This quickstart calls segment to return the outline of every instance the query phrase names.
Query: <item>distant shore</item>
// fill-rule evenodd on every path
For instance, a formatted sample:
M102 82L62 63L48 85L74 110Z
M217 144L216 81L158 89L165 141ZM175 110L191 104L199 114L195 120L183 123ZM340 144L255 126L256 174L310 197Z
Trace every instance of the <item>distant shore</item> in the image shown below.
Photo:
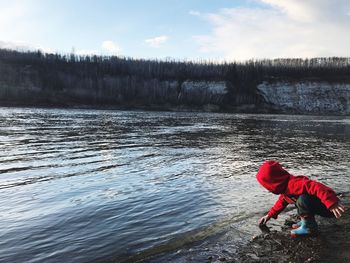
M80 109L103 110L120 110L131 111L135 110L150 111L157 111L180 112L202 112L225 113L260 113L264 114L269 113L277 113L276 111L262 110L259 111L254 105L243 105L239 107L234 107L222 109L215 105L209 104L201 106L192 105L194 106L182 105L173 106L169 105L151 105L147 106L141 105L124 105L120 106L112 105L86 105L82 104L80 105L50 104L40 103L42 104L20 103L4 102L0 101L0 107L5 107L14 108L18 107L33 108L58 109Z
M133 58L65 55L59 54L46 54L39 52L22 52L0 49L0 106L24 106L76 108L138 109L145 110L249 113L273 113L319 115L350 115L350 58L279 59L269 60L253 60L245 62L215 63L198 63L182 61L137 60Z

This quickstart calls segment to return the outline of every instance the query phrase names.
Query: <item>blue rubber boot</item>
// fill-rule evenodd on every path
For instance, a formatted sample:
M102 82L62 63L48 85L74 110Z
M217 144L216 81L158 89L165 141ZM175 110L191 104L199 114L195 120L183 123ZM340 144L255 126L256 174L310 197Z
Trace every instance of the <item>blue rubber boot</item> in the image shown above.
M295 237L298 236L306 236L316 234L317 232L318 227L317 222L316 222L314 217L309 216L307 217L302 217L301 221L297 223L300 223L300 225L298 228L291 230L291 235Z
M295 224L292 225L292 229L296 229L299 228L302 224L302 220L301 220Z

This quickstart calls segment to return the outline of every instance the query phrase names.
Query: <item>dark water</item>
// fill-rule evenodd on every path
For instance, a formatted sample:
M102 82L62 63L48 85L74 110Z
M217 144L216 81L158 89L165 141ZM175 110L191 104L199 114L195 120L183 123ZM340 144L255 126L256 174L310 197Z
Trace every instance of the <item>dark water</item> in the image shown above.
M289 171L295 174L304 174L321 181L340 191L348 191L350 180L350 117L330 117L189 113L142 112L27 109L0 108L0 262L75 262L116 261L146 259L151 255L178 249L195 241L208 238L221 230L223 225L234 225L241 234L239 239L233 240L230 246L237 244L256 230L238 222L255 222L261 213L270 207L276 197L262 189L256 182L255 174L260 164L266 159L276 159L282 162Z

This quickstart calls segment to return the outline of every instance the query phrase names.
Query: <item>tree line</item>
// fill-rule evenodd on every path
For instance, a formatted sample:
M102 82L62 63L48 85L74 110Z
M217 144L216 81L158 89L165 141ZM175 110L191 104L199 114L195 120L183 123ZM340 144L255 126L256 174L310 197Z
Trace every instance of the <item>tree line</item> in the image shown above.
M207 61L196 62L190 61L162 60L156 60L136 59L125 57L88 55L62 54L49 54L38 51L25 51L21 52L12 50L0 49L0 63L21 67L25 66L35 68L39 73L47 77L50 83L50 77L55 71L67 72L81 76L88 76L97 78L101 76L136 76L148 79L156 78L162 80L228 80L235 84L243 89L265 80L282 79L290 80L313 79L329 81L348 81L350 76L350 58L338 57L315 58L271 59L250 60L243 62L224 62L218 63Z

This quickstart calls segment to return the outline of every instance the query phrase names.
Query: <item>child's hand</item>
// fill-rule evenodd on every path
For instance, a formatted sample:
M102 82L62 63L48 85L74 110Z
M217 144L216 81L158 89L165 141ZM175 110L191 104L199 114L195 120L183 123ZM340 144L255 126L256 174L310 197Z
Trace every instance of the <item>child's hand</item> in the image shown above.
M340 218L342 214L345 210L345 208L339 201L337 204L333 205L330 209L330 210L334 215L336 218Z
M271 217L267 215L266 215L262 217L261 217L258 222L260 226L261 225L264 225L269 221Z

